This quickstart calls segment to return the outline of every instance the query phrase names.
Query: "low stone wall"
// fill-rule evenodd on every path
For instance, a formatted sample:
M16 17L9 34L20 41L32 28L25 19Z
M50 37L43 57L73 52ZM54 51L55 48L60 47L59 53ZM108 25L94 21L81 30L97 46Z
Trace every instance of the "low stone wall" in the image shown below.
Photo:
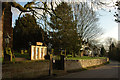
M80 69L94 66L103 64L110 61L109 60L108 58L106 59L88 59L74 60L66 60L65 63L65 70L67 71Z
M24 62L8 63L2 65L2 76L3 80L5 78L35 78L43 76L45 76L49 75L49 61L28 61L28 62L26 61ZM65 60L65 71L75 70L84 68L98 65L108 62L110 60L104 59L83 59L81 60Z
M2 65L2 78L36 78L42 76L49 75L49 61L32 61L30 62L24 62L10 63L6 64L8 63Z

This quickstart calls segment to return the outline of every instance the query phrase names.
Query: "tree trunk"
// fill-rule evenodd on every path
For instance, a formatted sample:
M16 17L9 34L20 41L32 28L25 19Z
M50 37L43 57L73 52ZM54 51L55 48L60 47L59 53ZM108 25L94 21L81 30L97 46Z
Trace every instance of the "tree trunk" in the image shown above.
M8 47L12 49L12 44L14 43L12 41L13 41L13 28L12 28L12 12L11 12L11 5L10 2L2 2L2 33L4 34L2 35L2 47L4 51L6 46L5 37L7 36L7 33L11 37L9 41ZM3 52L3 53L5 53ZM4 55L4 54L3 55Z
M4 56L3 55L3 45L2 47L3 41L3 22L2 24L3 20L2 22L3 19L2 12L1 10L0 13L0 45L1 43L0 48L0 57ZM2 5L2 2L0 2L0 6ZM0 10L3 8L1 7L0 7ZM1 55L1 53L2 53L2 54Z

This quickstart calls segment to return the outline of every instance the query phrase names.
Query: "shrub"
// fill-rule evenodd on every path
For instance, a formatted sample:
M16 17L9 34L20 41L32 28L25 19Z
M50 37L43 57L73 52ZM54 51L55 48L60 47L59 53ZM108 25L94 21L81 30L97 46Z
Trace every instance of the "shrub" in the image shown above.
M46 54L48 55L45 55L44 57L46 60L50 60L50 55Z

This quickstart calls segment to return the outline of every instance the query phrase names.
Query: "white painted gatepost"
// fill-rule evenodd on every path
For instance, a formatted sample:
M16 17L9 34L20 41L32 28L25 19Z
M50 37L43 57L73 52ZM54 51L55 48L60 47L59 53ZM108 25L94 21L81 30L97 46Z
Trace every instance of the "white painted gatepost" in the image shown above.
M44 60L45 58L44 57L47 53L47 47L46 46L42 46L43 43L39 42L35 43L38 45L31 45L31 60Z

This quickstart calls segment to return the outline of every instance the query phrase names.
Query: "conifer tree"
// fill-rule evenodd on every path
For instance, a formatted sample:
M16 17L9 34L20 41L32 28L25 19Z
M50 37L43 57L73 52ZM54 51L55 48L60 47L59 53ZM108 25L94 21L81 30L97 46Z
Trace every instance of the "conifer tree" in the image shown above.
M48 23L49 25L53 30L52 34L51 37L52 35L52 40L53 48L57 50L61 49L61 48L65 50L66 49L67 51L74 52L74 53L78 51L78 45L77 47L78 43L78 36L76 27L77 23L76 24L77 20L76 22L73 17L73 13L71 9L71 5L70 7L67 3L63 2L62 3L58 5L55 9L56 15L61 18L55 18L57 17L53 16L50 18L50 22Z

